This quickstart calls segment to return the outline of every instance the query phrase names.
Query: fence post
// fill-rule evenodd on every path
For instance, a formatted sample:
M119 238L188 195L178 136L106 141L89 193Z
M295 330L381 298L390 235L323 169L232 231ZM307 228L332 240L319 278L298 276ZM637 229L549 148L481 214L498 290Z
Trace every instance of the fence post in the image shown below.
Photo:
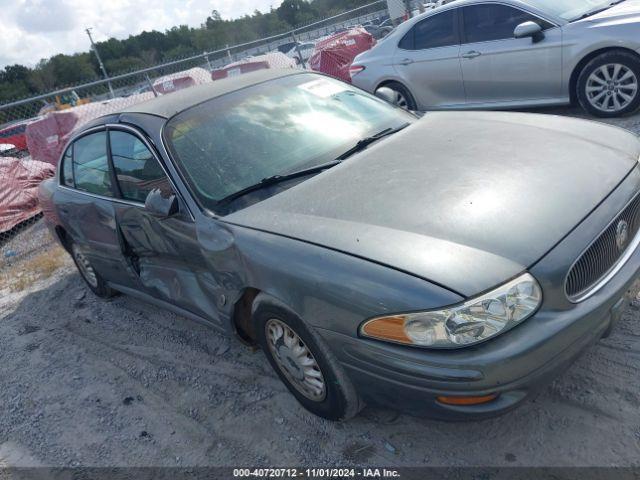
M305 70L306 68L306 63L302 55L299 44L295 34L292 30L291 35L291 36L293 40L295 43L296 52L297 52L300 63Z
M206 61L208 66L208 70L211 71L212 71L212 66L208 55L207 52L203 52L203 53L205 56Z
M158 95L154 88L148 73L145 73L145 77L148 84L155 97L159 96Z

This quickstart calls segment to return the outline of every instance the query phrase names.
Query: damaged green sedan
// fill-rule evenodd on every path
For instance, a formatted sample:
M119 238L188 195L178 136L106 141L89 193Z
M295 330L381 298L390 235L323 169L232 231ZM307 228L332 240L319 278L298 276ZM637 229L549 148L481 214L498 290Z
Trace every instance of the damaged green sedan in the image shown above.
M355 416L366 403L449 420L478 419L507 412L537 392L594 342L607 335L624 308L624 296L640 270L640 140L633 134L596 123L557 117L512 113L427 113L422 119L342 82L312 73L270 70L182 90L93 121L74 136L60 159L57 177L42 184L40 194L49 228L73 257L84 280L96 294L105 298L121 291L234 335L247 344L259 345L283 382L305 408L332 421Z

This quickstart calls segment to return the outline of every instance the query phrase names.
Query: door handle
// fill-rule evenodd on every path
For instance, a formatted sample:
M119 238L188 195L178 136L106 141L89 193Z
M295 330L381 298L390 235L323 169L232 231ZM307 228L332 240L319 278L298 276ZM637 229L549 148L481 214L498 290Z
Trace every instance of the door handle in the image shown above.
M462 54L462 58L471 59L478 57L482 55L480 52L474 50L466 53Z
M412 59L406 58L399 62L399 65L406 66L411 64L415 62Z

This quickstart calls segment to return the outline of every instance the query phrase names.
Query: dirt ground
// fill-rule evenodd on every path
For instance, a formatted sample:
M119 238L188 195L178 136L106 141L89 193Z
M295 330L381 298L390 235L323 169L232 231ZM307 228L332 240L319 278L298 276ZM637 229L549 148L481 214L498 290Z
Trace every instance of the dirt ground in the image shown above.
M106 302L95 297L84 285L68 257L62 256L62 266L46 272L40 280L20 291L0 285L0 465L23 466L291 466L295 465L478 466L640 466L640 296L635 288L633 300L610 338L600 341L537 398L504 417L475 423L445 423L415 418L386 411L367 409L357 418L345 423L331 423L312 416L299 406L273 372L261 352L252 352L233 340L186 319L122 295ZM11 243L14 249L43 233L40 224L21 232ZM640 115L616 122L640 133ZM20 269L20 261L0 258L1 270ZM55 248L46 255L56 256Z

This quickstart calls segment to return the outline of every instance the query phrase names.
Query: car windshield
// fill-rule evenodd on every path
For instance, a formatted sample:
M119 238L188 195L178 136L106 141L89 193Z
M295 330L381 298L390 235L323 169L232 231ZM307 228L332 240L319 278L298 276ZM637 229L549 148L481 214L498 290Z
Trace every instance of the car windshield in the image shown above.
M532 0L526 0L529 4L545 12L568 21L576 20L591 12L607 8L615 1L613 0Z
M165 127L164 135L167 146L202 207L215 211L218 202L275 175L285 175L329 162L351 148L360 140L389 128L398 128L414 120L414 116L348 84L315 74L299 74L273 80L212 99L183 111L168 121Z

